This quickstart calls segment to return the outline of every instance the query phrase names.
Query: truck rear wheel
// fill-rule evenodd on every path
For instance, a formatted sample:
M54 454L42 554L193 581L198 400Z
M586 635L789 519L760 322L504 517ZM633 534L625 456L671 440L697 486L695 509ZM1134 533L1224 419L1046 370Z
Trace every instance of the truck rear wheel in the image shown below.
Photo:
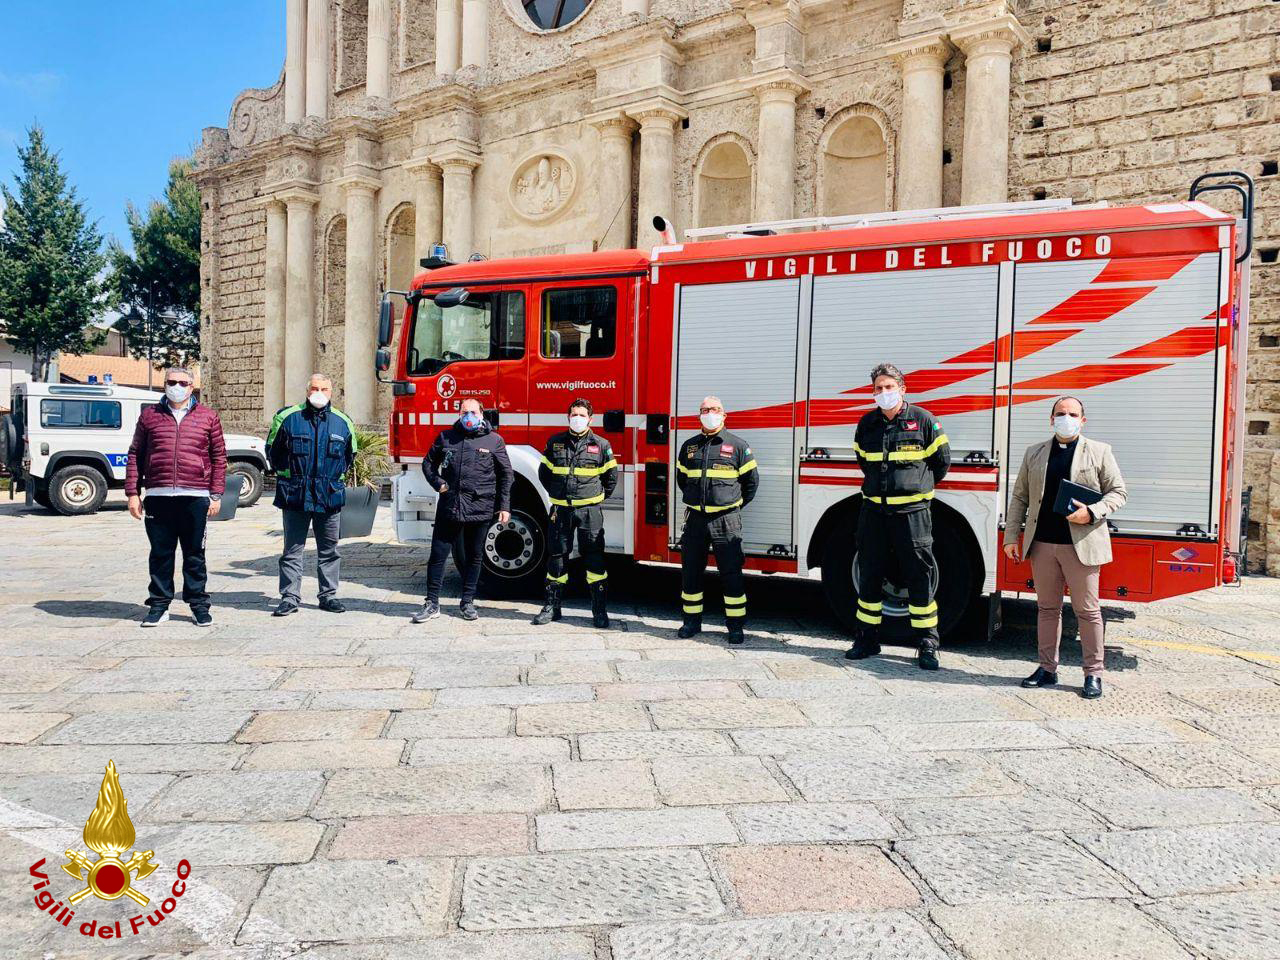
M934 511L934 556L940 573L934 594L939 608L939 633L943 640L955 642L965 639L956 632L975 596L973 591L974 571L960 531L948 515ZM832 611L845 630L854 634L858 628L856 617L858 595L855 574L857 560L856 537L857 514L853 513L839 522L827 541L822 568L823 588ZM880 630L886 638L910 636L906 607L907 599L905 588L887 578L884 587L885 619Z
M81 465L72 465L56 470L49 483L49 500L53 509L65 515L85 515L97 512L105 500L108 488L106 479L101 472L91 466Z
M540 505L524 498L513 500L510 523L504 525L494 522L486 534L482 571L482 585L486 595L496 598L510 598L525 597L535 594L544 582L547 553L546 516Z
M241 489L238 504L240 508L249 507L255 504L262 495L264 483L262 470L255 464L245 461L234 461L227 464L227 474L235 473L245 477Z

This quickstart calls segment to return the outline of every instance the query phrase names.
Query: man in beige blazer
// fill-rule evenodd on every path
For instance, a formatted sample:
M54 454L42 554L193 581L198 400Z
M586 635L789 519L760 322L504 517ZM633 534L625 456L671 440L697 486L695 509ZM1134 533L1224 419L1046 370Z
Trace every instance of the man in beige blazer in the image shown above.
M1018 562L1024 553L1031 563L1037 595L1039 668L1021 684L1029 688L1056 685L1064 588L1069 588L1072 605L1078 619L1085 678L1081 695L1088 700L1102 696L1103 624L1099 600L1100 566L1112 560L1111 544L1106 518L1125 504L1128 495L1110 445L1083 437L1081 431L1086 420L1082 401L1067 395L1056 400L1049 415L1054 436L1027 449L1012 492L1003 540L1006 556ZM1100 491L1103 498L1090 506L1073 499L1074 511L1064 517L1053 509L1063 479Z

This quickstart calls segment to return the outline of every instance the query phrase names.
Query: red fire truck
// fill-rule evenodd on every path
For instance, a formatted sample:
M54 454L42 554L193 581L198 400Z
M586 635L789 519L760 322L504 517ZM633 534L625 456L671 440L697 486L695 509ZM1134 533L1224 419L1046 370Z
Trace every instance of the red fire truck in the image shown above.
M1113 444L1128 486L1129 502L1113 519L1114 560L1101 575L1103 596L1143 602L1214 587L1238 578L1242 540L1241 444L1253 184L1245 174L1223 173L1197 179L1188 201L1125 207L1046 201L691 230L682 245L669 232L656 248L457 263L431 258L408 292L394 355L390 302L383 299L378 367L396 371L389 447L399 470L393 481L396 535L405 542L430 538L436 497L418 467L435 434L456 419L462 398L476 397L507 441L516 473L511 522L494 525L486 541L485 580L497 591L526 591L542 578L548 499L536 476L546 437L565 427L568 402L589 398L624 472L606 511L608 549L643 563L678 564L682 513L672 462L680 443L696 429L699 400L709 393L723 398L728 428L748 441L760 466L760 493L743 514L748 570L821 580L835 614L848 625L856 605L854 533L861 476L852 451L855 423L872 405L868 371L878 362L892 362L905 372L909 397L939 417L951 442L953 466L933 502L942 633L971 616L997 610L1000 593L1029 591L1030 566L1009 562L998 547L1008 497L1027 446L1046 437L1051 400L1067 392L1085 401L1089 435ZM1196 199L1208 191L1233 191L1244 200L1240 219ZM906 622L906 597L890 574L884 612Z

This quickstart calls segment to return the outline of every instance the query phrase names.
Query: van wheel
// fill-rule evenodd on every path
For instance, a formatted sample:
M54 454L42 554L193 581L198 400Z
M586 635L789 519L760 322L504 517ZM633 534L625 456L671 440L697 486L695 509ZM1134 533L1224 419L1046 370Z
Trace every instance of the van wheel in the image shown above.
M974 572L959 529L947 515L934 512L934 554L939 573L935 596L939 609L939 634L944 641L957 642L965 638L957 629L976 597ZM856 618L858 596L854 574L857 561L856 538L857 514L851 514L836 525L827 542L822 567L822 582L829 605L841 626L851 634L857 632L859 622ZM910 629L905 617L889 617L887 613L882 629L883 634L908 636ZM893 605L895 599L900 598L902 607L906 605L906 589L886 579L885 590L886 607ZM890 623L890 619L902 622Z
M43 482L32 480L33 485L32 498L37 504L46 509L52 510L53 506L50 500L48 488Z
M263 472L257 465L246 461L233 461L227 465L227 474L240 474L244 479L241 488L238 504L239 508L249 507L255 504L262 495L264 483Z
M49 484L49 499L52 508L63 515L85 515L98 512L107 495L107 481L98 470L90 466L73 465L61 468L54 473Z
M482 585L486 596L501 599L533 596L544 584L547 553L546 516L540 504L518 499L512 505L510 522L505 525L494 523L486 534L482 570Z

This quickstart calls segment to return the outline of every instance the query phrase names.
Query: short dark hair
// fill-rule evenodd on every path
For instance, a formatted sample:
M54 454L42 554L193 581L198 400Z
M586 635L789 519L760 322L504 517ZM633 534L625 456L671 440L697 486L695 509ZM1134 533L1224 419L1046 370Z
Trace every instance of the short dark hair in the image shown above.
M1079 404L1081 408L1081 415L1085 416L1085 406L1082 400L1073 395L1063 395L1055 399L1050 414L1051 417L1055 415L1057 410L1058 404L1065 400L1073 400Z
M873 368L870 375L870 380L873 385L878 378L882 376L887 376L897 381L900 386L905 387L905 378L901 371L895 365L888 363L881 363Z
M568 409L568 413L572 413L573 409L578 408L586 409L588 416L592 415L593 409L590 401L584 398L577 398L571 402Z

